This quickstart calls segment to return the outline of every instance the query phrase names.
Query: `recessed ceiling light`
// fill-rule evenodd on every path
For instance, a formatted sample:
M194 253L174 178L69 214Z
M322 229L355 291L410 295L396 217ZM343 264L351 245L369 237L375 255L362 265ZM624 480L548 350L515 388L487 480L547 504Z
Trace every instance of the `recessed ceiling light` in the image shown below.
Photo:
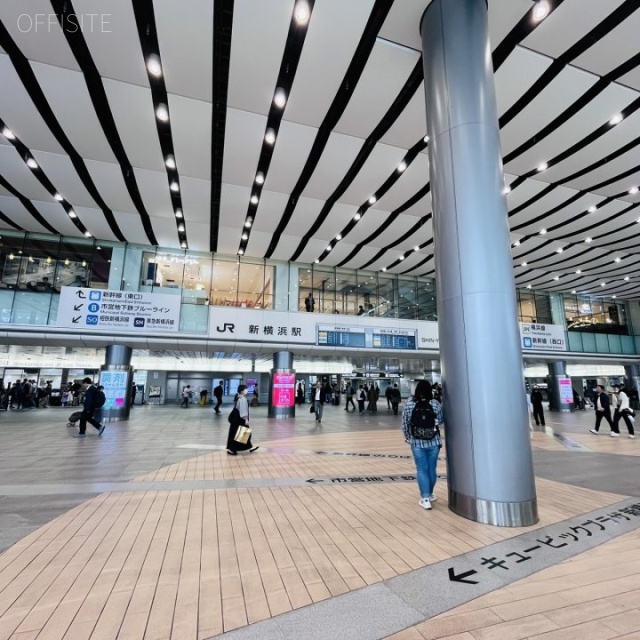
M591 237L587 237L585 240L585 243L590 243L592 242L592 238Z
M243 241L244 240L248 240L248 236L249 237L247 233L243 233L241 237Z
M384 266L382 269L383 272L386 272L387 270L386 266L385 268Z
M527 285L527 289L532 289L532 285Z
M369 198L368 203L371 205L375 204L377 201L377 199L375 195L374 195Z
M339 241L342 239L342 235L340 234L339 233L336 237L336 240Z
M533 10L533 18L535 22L540 22L545 19L548 15L550 11L550 6L548 0L538 0Z
M624 281L629 281L630 279L629 275L628 277L627 275L625 278L624 276Z
M256 175L255 180L256 183L261 185L262 184L264 183L265 179L264 175L262 172L258 172Z
M168 155L165 160L165 164L167 168L172 169L176 169L176 164L175 157L172 155Z
M187 248L187 244L186 242L182 242L181 245L182 248L185 249Z
M430 138L429 137L427 134L423 139L424 144L425 143L428 143Z
M615 299L618 297L616 295L612 295L612 298Z
M156 77L160 77L162 74L162 68L159 56L152 54L147 59L147 68L150 74Z
M545 162L542 163L537 166L537 171L540 172L544 171L548 169L548 164Z
M420 247L419 246L415 246L414 248L414 252L418 252L420 249Z
M576 294L577 293L576 290L572 290L571 292L572 294Z
M634 195L638 193L639 189L637 186L633 186L630 190L629 188L629 194Z
M277 88L275 92L273 101L275 105L279 108L283 108L286 104L287 98L285 91L281 88Z
M597 211L597 207L595 206L590 206L588 210L589 213L595 213Z
M6 139L10 140L14 140L15 139L15 135L14 134L8 127L4 127L2 131L2 133Z
M622 257L616 257L614 261L616 263L622 262L621 261Z
M307 24L310 18L311 12L308 3L304 0L297 0L294 10L294 17L296 21L299 25L303 26Z
M84 235L88 238L92 236L92 234L88 231L86 231Z
M502 191L503 195L506 195L511 192L511 187L507 185L507 186L504 187Z
M329 252L332 250L332 245L328 245L326 248L326 251Z
M256 205L259 203L259 199L257 195L252 195L250 199L251 204Z
M519 247L520 245L520 241L518 240L514 242L513 247Z
M177 218L182 218L183 216L182 210L181 209L177 209L175 212L176 219Z
M354 217L354 220L359 221L361 219L361 215L360 213L356 213Z
M620 113L618 113L611 118L609 122L610 125L616 125L620 123L623 119L623 115Z
M169 119L169 113L167 105L162 103L157 106L156 111L156 117L162 122L167 122Z
M406 162L404 161L402 161L398 166L397 168L398 172L402 173L403 172L406 170L407 166Z
M539 235L546 235L547 231L546 229L542 229L539 233L541 234Z
M238 255L242 255L244 254L244 250L243 249L239 249L238 251Z
M270 145L274 144L276 140L276 137L275 130L271 128L270 128L266 130L265 138L265 142Z
M247 220L244 225L246 228L250 228L252 226L252 222L249 220Z
M170 186L171 191L176 192L178 192L180 189L179 184L177 181L173 181Z
M607 283L604 282L600 283L601 288L602 287L604 287L607 285L605 284Z
M38 167L38 165L34 158L30 157L29 157L26 162L27 166L31 168L32 169L37 169Z
M55 193L54 198L57 201L63 201L63 199L64 199L62 195L58 193Z
M581 270L576 270L576 272L575 273L579 275L583 273L582 272Z
M180 232L184 232L185 231L185 227L184 224L180 224L178 227L178 231Z
M404 260L405 258L404 254L403 256L402 254L399 258L399 260Z
M563 252L563 248L558 248L556 252L559 254L562 254Z
M553 279L555 280L553 281L557 281L561 278L559 276L555 276Z
M526 267L527 266L527 262L525 262L521 263L522 268L523 267Z
M68 213L69 217L72 218L72 219L77 217L75 212L72 210L71 209Z
M319 264L320 260L318 259L316 259L315 262L315 264Z

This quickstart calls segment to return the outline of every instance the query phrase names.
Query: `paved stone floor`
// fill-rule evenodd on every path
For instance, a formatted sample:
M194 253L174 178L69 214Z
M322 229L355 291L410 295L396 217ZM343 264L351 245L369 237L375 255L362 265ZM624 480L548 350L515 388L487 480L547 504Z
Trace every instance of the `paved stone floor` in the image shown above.
M640 638L640 510L640 440L589 434L593 413L547 414L547 430L532 433L541 520L535 528L509 529L478 525L455 516L446 508L446 466L443 456L434 511L426 513L418 507L413 462L399 432L399 420L384 409L375 416L358 416L330 406L320 427L304 406L296 420L270 421L263 407L252 412L253 441L262 448L254 454L231 457L223 452L228 426L225 415L216 417L210 408L136 407L130 422L110 424L102 438L91 432L85 440L74 439L65 421L71 410L58 408L0 414L0 552L0 640L163 639L192 640L213 637L277 639L334 638L414 640L425 637L464 640L491 638Z

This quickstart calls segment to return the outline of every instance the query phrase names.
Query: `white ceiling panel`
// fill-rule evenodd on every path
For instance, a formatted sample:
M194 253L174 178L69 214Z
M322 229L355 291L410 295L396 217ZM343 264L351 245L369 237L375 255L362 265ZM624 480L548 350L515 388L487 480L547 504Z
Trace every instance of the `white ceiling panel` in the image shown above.
M548 187L549 185L541 180L531 179L526 179L523 183L506 195L509 211L511 211L520 206Z
M292 216L286 228L287 235L289 234L302 237L308 233L311 227L315 222L325 202L316 199L301 197L297 203ZM297 244L289 247L290 251L289 257ZM261 224L264 225L269 218L265 216ZM283 244L283 235L279 241L279 246Z
M197 100L169 94L168 98L171 117L172 138L177 166L180 175L207 180L211 180L211 142L212 108L211 104Z
M553 207L547 206L546 197L531 207L511 217L510 221L510 225L513 230L517 228L517 232L525 235L532 232L535 233L541 228L549 228L555 225L563 222L579 214L592 215L587 213L589 207L599 202L602 198L595 198L588 193L574 202L564 207L554 214L550 216L547 215L544 219L523 227L526 223L535 219L541 215L546 215Z
M81 206L98 208L97 204L91 196L80 179L69 157L65 155L36 151L32 154L42 169L59 193L60 193L74 206Z
M57 202L45 202L33 201L33 204L46 220L50 224L61 234L73 237L84 237L83 233L78 228L69 217L61 205ZM91 223L91 220L86 221Z
M548 18L523 41L523 46L536 50L549 56L558 57L592 30L623 2L623 0L608 0L604 2L600 0L568 0L558 6Z
M361 265L367 262L372 259L379 252L379 248L371 246L365 246L359 251L355 257L344 265L345 268L354 269L359 269ZM351 247L355 246L355 242L348 245Z
M387 193L375 203L374 208L380 208L391 212L400 206L404 204L419 191L429 182L429 164L428 157L423 154L418 154L414 160Z
M8 56L1 53L0 58L0 77L2 81L2 91L0 91L0 115L6 124L20 140L30 149L38 149L62 154L62 149L48 127L42 119L19 78Z
M349 136L336 133L332 133L326 145L321 158L312 176L303 192L304 196L313 198L326 199L330 196L339 184L362 148L363 140Z
M131 243L145 244L149 242L140 218L138 214L119 212L115 211L114 215L119 226L123 233Z
M380 37L413 49L419 52L422 52L422 43L419 26L423 15L431 0L402 0L404 1L394 3L380 31Z
M354 210L352 206L336 203L329 213L327 217L314 235L319 239L323 240L327 245L329 241L334 240L337 235L342 232L345 227L354 215Z
M269 232L265 232L254 229L251 234L245 255L251 257L258 257L262 258L265 254L273 236L273 234Z
M168 218L158 217L151 217L152 227L159 246L164 247L176 247L179 241L178 236L177 226L174 220ZM191 242L193 238L193 233L191 229L191 225L189 225L186 230L187 232L190 248L194 249ZM209 237L207 236L206 240L209 241Z
M312 239L307 245L300 256L299 261L303 263L313 263L325 248L325 243L318 239ZM333 264L326 260L324 264L328 265ZM301 238L298 238L296 244L293 246L297 246Z
M287 120L319 127L326 115L343 79L374 4L374 0L351 0L347 12L343 0L324 0L315 3L304 46L285 114ZM332 41L329 48L325 44L328 40Z
M210 0L180 0L180 11L175 11L175 0L154 0L154 10L161 58L167 91L178 95L191 97L211 103L212 95L213 37L213 13L214 3ZM183 46L187 42L197 42L198 46Z
M228 106L264 115L268 114L274 94L283 52L292 15L293 0L243 0L234 4L233 30L228 93Z
M2 146L0 149L0 174L8 182L22 195L30 199L41 200L43 201L52 200L52 196L48 192L37 179L32 172L21 159L16 150L12 147Z
M411 148L425 137L426 133L426 118L424 84L423 82L399 117L380 140L381 143L405 149Z
M181 179L181 193L184 216L187 221L203 224L210 224L211 218L211 185L210 181L186 177Z
M322 263L324 265L329 265L334 266L338 264L348 256L354 248L354 246L341 240L335 246L329 254L325 258ZM312 262L322 254L323 248L317 253L315 258L310 258L308 262ZM310 253L308 255L312 256L314 254Z
M574 61L575 65L588 70L599 75L605 75L625 61L638 53L637 35L640 31L640 11L636 10L633 14L601 40L596 43ZM614 7L607 2L606 4L610 14ZM614 5L618 4L618 0L614 0Z
M416 52L398 47L379 38L374 46L364 71L357 84L345 111L335 128L337 132L364 138L368 138L383 117L407 81L420 56Z
M223 167L222 181L230 184L249 186L253 185L266 127L267 117L235 109L228 109L226 123L224 160Z
M507 154L531 137L533 131L537 131L545 126L560 114L593 85L598 79L595 75L568 66L531 102L505 127L501 131L502 154ZM534 168L548 158L541 157L534 160L530 169Z
M106 203L112 210L135 211L134 205L130 197L126 187L120 165L88 160L85 163L91 177L98 191Z
M208 223L190 222L187 228L188 240L190 250L199 251L209 251L210 247L210 224Z
M223 183L221 190L220 219L220 225L226 227L240 229L244 223L247 213L251 193L249 188L225 183ZM256 219L256 224L260 224L260 211L261 203L258 209L258 213ZM266 229L272 228L271 222L266 221ZM238 250L236 246L232 253ZM266 191L261 195L265 197Z
M75 210L79 218L96 239L101 240L105 240L118 241L115 236L102 212L95 208L76 207ZM120 225L116 212L113 213L123 233L125 232ZM145 233L143 243L149 243Z
M147 170L134 168L134 173L142 200L149 215L170 218L174 218L174 212L171 200L168 180L166 172L147 171ZM136 209L130 209L129 212L134 212ZM183 187L183 182L181 179L181 187Z
M265 188L287 194L293 190L310 152L318 132L315 128L289 122L283 121L279 130L273 153L272 159L265 183Z
M0 196L0 210L10 219L25 230L31 232L48 233L47 229L38 223L32 215L28 212L17 198L11 197Z
M637 67L631 71L618 79L619 83L637 90L640 91L640 67Z
M298 246L302 236L282 235L280 236L278 244L274 252L271 257L275 260L280 260L287 261L290 257L292 248ZM316 244L321 244L320 241L315 241ZM299 262L303 262L301 258Z
M634 173L615 182L607 186L601 187L597 189L597 193L604 196L611 197L615 196L624 201L630 203L638 201L638 194L632 195L628 193L629 189L640 187L640 171L635 171Z
M223 254L236 255L240 241L241 232L239 227L231 227L219 226L218 249L218 253Z
M111 110L125 150L132 166L155 171L164 171L164 163L159 142L153 103L150 89L121 82L105 79L104 85Z
M32 62L31 66L51 108L65 133L76 150L82 157L105 162L116 162L115 157L109 145L101 127L89 95L83 74L51 65Z
M132 4L129 0L109 0L108 5L102 0L83 0L74 2L75 10L89 13L104 14L110 25L105 24L105 28L88 29L83 32L88 47L93 60L101 76L107 78L145 87L149 86L147 73L138 35ZM108 14L104 13L108 6Z
M358 206L366 202L396 169L404 155L405 151L388 145L377 144L364 165L349 187L340 198L341 202Z
M288 197L286 194L264 190L262 193L256 216L252 228L251 237L253 237L253 230L273 234L274 229L280 219L288 201ZM246 212L246 205L248 198L248 190L244 200L244 216L237 218L237 223L242 226Z
M488 2L489 18L489 31L492 48L495 49L510 32L520 20L531 8L531 3L527 1L501 0L492 0Z
M388 216L388 212L371 208L366 213L358 223L345 238L348 241L355 244L361 244L370 235L375 233L375 237L368 243L372 246L380 248L387 244L390 240L388 228L384 228Z

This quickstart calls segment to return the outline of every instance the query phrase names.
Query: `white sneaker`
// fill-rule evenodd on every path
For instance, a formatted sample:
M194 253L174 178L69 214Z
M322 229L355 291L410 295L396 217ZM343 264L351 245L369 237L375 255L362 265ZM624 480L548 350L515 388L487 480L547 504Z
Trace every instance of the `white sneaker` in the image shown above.
M597 435L600 433L598 431L594 429L589 429L590 433Z
M635 435L633 434L629 434L629 438L634 439L635 437Z
M612 432L610 434L611 437L620 437L620 433Z
M419 501L419 505L426 510L431 510L432 508L430 500L425 498L423 498Z
M432 494L429 499L430 502L432 503L436 501L437 501L438 497Z

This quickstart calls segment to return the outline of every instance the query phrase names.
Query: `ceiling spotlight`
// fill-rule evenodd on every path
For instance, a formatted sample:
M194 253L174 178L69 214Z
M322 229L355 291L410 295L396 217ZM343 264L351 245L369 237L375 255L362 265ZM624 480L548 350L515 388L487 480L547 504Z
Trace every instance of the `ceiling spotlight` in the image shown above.
M554 281L559 281L560 277L558 276L556 276L552 279L554 279Z
M58 193L56 193L55 192L54 197L55 200L60 202L64 199L62 195Z
M244 225L246 228L250 228L252 226L252 222L249 220L247 220Z
M259 199L257 195L255 195L255 194L251 196L250 201L251 204L256 205L259 203Z
M532 289L532 285L527 285L527 289Z
M326 249L327 252L330 252L332 249L332 245L328 245Z
M430 138L429 137L427 134L423 139L424 144L425 143L428 143Z
M387 270L386 266L385 268L384 266L382 269L383 272L386 272Z
M545 162L544 162L537 166L537 171L540 172L544 171L548 169L548 164Z
M178 231L180 232L184 232L185 231L185 227L184 224L180 224L178 227Z
M414 248L414 252L418 252L420 249L420 247L419 246L415 246Z
M26 165L32 169L37 169L38 167L38 165L34 158L30 157L26 160Z
M162 67L160 62L160 58L155 54L151 54L147 59L147 65L148 72L152 75L159 78L162 74Z
M402 254L399 258L399 260L404 260L405 258L404 254L403 256Z
M612 299L616 299L618 297L616 295L612 295Z
M244 254L244 250L243 249L239 249L238 251L238 255L242 255Z
M175 157L172 155L168 155L165 160L165 164L167 168L172 169L176 169L176 164Z
M627 275L624 279L624 281L629 281L630 279L629 275L628 277Z
M511 192L511 187L507 185L503 188L502 193L504 195L506 195Z
M609 124L614 126L620 123L623 119L623 114L619 113L615 115L610 119Z
M319 264L320 260L318 259L317 258L314 262L316 263L314 264Z
M265 142L270 145L274 145L276 138L275 130L271 128L270 128L266 130L265 138Z
M375 195L374 195L369 198L368 203L371 205L375 204L377 201L377 199Z
M72 210L71 209L68 213L69 217L73 219L77 217L75 212Z
M547 231L546 229L542 229L539 233L541 234L539 235L546 235Z
M180 219L181 218L183 217L183 214L181 209L177 209L175 212L175 217Z
M249 237L247 233L243 233L241 237L243 241L244 240L248 240L248 236Z
M629 188L629 194L634 195L638 193L639 192L639 188L637 186L633 186L630 190Z
M587 237L585 240L585 243L590 243L592 242L592 238L591 237Z
M156 117L162 122L167 122L169 119L169 113L167 105L162 103L157 106L156 111Z
M520 245L520 241L518 240L514 242L513 247L519 247Z
M260 185L264 184L265 178L264 174L262 172L258 172L256 175L255 179L255 183Z
M595 206L590 206L588 210L589 213L595 213L597 211L597 207Z
M336 240L339 241L342 239L342 235L340 234L339 233L336 237Z
M535 22L540 22L545 19L548 15L551 9L548 0L538 0L533 10L533 18Z
M527 266L527 262L525 262L521 263L522 268L523 267L526 267Z
M605 284L607 283L604 282L600 283L601 288L602 287L604 287L607 285Z
M281 88L277 88L275 92L273 101L275 105L279 108L283 108L286 104L287 98L285 91Z
M180 189L179 184L177 181L173 181L170 186L171 191L176 192L178 192Z
M563 252L563 248L558 248L556 252L559 254L562 254Z
M406 162L404 161L400 161L402 162L398 165L397 170L400 173L404 172L406 170L407 166Z
M615 263L617 263L621 262L621 258L620 257L616 257L615 259Z
M572 294L576 294L577 293L576 290L572 290L571 292Z
M84 235L88 238L92 236L92 234L88 231L86 231Z
M299 25L303 26L307 24L310 18L311 12L308 3L304 0L297 0L294 10L294 17L296 21Z
M15 139L15 135L14 134L8 127L4 127L2 131L3 136L7 139L9 140L13 140Z
M181 244L181 248L186 249L187 249L187 244L186 242L182 242Z
M361 215L360 213L356 213L354 217L354 220L359 221L361 219Z
M575 274L576 273L578 275L582 274L582 271L580 270L576 270Z

